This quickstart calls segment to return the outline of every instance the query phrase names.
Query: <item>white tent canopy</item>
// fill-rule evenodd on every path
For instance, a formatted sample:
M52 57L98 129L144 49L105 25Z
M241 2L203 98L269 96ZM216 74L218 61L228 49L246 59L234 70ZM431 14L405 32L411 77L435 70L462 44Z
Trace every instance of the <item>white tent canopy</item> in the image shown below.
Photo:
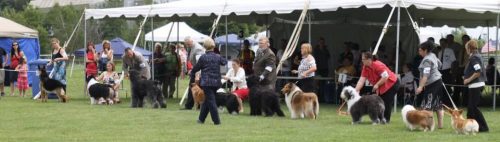
M201 33L195 30L184 22L171 22L150 32L145 35L145 40L148 41L152 41L153 39L153 34L154 36L154 41L157 42L163 42L167 41L167 37L169 42L183 41L187 36L191 37L194 41L199 42L203 41L204 39L209 38L208 36ZM170 32L170 37L169 36L168 38L169 34ZM170 31L172 29L171 33Z
M31 29L27 27L17 23L11 20L1 17L0 18L0 37L4 37L21 38L37 38L38 36L38 32L35 30Z
M200 2L199 0L182 0L174 2L161 4L131 7L103 9L85 9L85 15L86 19L94 18L99 19L106 17L119 17L123 16L127 18L134 18L147 15L151 9L150 16L169 17L177 16L184 17L189 17L194 15L201 16L209 16L213 14L218 14L225 11L221 14L226 15L234 14L239 15L249 15L253 13L260 14L290 14L294 11L303 9L305 0L237 0L212 0ZM432 21L433 26L441 26L453 20L453 23L469 21L481 21L482 25L486 25L486 20L492 23L496 18L496 13L500 13L500 1L496 0L475 0L473 1L467 0L405 0L404 1L406 7L415 6L411 12L419 19L428 19ZM365 8L370 9L382 8L387 5L395 6L395 0L310 0L310 10L318 10L322 12L335 11L339 9ZM471 25L478 26L476 23L470 23ZM471 13L469 16L462 13ZM459 23L457 24L465 25L465 23ZM401 3L400 6L404 7Z

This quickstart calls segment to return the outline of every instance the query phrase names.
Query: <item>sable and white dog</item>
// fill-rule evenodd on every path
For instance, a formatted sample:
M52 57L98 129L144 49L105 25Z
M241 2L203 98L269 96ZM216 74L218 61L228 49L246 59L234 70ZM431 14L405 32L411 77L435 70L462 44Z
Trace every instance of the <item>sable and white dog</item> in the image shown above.
M447 114L451 115L451 123L452 127L458 135L459 134L463 134L470 135L468 134L476 135L477 132L478 134L479 129L479 125L475 119L464 119L462 115L463 111L462 109L456 110L458 109L452 109L445 105L443 105L446 109Z
M370 114L369 115L372 121L372 124L375 125L380 123L385 124L386 120L384 116L384 112L385 108L383 100L377 95L368 95L360 96L358 92L354 88L350 86L345 86L347 87L344 87L340 95L340 96L343 100L347 102L348 107L348 111L350 114L352 118L352 124L357 124L361 122L361 117L366 114Z
M402 118L406 126L412 131L418 127L420 127L424 132L429 131L433 131L435 127L434 119L433 118L433 114L431 111L423 110L417 110L411 105L406 105L401 109Z
M304 93L296 84L292 83L287 83L283 88L282 90L281 90L284 95L285 93L285 98L287 106L291 113L291 118L294 119L299 117L302 118L307 117L312 119L316 119L319 113L319 106L318 99L315 93Z

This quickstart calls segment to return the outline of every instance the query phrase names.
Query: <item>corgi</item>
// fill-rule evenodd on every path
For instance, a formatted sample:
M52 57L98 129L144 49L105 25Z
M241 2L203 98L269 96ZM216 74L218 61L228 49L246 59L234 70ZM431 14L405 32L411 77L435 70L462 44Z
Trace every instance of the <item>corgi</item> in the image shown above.
M468 135L470 134L475 135L478 133L479 129L479 125L475 119L466 119L462 117L463 110L461 109L452 109L445 105L443 105L446 109L446 113L450 115L451 117L451 123L452 127L458 135L459 134L463 134Z

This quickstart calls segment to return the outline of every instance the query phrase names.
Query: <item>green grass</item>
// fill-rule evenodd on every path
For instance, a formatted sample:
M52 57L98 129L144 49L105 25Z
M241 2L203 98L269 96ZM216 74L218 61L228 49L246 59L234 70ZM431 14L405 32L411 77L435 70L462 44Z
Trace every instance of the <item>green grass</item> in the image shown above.
M52 100L47 103L42 103L26 97L12 96L2 97L0 101L0 142L15 141L34 141L38 142L71 141L150 141L283 141L393 141L401 142L418 141L476 141L480 142L495 141L500 140L499 112L493 112L488 108L483 108L482 110L490 126L490 132L472 136L456 135L450 125L450 116L445 117L444 129L437 129L433 132L426 133L418 131L410 132L404 126L401 119L400 113L393 113L391 124L373 126L368 123L368 116L364 117L364 124L356 125L350 125L350 117L336 115L337 105L321 104L319 118L315 120L293 120L289 118L289 112L285 105L281 105L287 116L283 118L275 117L250 117L248 103L243 114L236 116L225 113L220 114L222 125L214 127L209 116L206 123L202 125L196 123L199 112L193 111L179 110L179 99L168 100L168 109L151 109L151 107L135 109L129 108L130 96L126 99L123 91L121 95L124 102L120 104L109 106L97 105L91 106L87 97L83 96L83 75L80 65L69 80L68 93L71 98L70 102L65 104ZM185 79L181 84L182 88L187 84ZM127 80L125 87L129 88Z

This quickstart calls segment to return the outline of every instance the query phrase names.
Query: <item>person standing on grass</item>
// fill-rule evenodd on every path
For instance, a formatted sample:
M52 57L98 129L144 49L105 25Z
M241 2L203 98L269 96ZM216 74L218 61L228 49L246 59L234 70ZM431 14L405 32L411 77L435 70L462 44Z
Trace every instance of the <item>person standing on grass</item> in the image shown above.
M465 44L465 49L466 47L467 56L469 56L468 61L465 67L464 74L464 79L463 83L468 86L468 97L469 97L467 105L467 119L475 119L479 125L479 132L488 132L489 130L487 123L482 113L478 108L479 103L481 99L482 91L485 85L486 77L485 72L483 68L483 61L481 55L478 51L478 44L476 40L471 40Z
M8 58L6 51L2 48L0 48L0 93L1 91L0 96L5 96L4 89L5 73L4 66L5 68Z
M255 75L259 77L259 80L261 83L266 89L275 90L276 80L277 80L276 67L276 57L274 53L270 48L270 43L268 38L267 37L263 37L259 39L259 47L257 51L255 60L253 66L253 70Z
M206 39L203 44L206 50L206 54L202 55L199 59L197 64L193 68L190 74L190 78L195 78L196 72L201 71L200 82L200 86L203 90L205 94L205 100L201 107L200 113L197 122L203 124L209 112L210 112L212 120L215 125L219 125L221 122L219 117L217 108L215 100L215 96L216 92L221 86L221 79L220 66L223 66L227 64L227 60L214 52L215 44L212 39Z
M98 75L98 67L97 65L98 59L94 44L92 42L88 42L87 44L86 55L86 68L85 73L86 71L86 77L93 76L93 77L97 77Z
M384 116L388 124L390 122L393 103L394 101L394 96L397 92L399 88L399 80L396 76L385 64L380 61L373 55L369 52L364 52L362 55L362 61L363 65L360 79L358 81L356 86L356 90L358 94L365 84L366 79L371 84L373 84L373 90L383 99L385 107Z
M312 53L312 48L311 44L307 43L305 43L301 45L301 51L302 59L298 68L298 70L293 70L292 73L297 74L297 75L300 79L297 85L302 91L306 93L310 93L315 92L315 85L316 85L313 78L315 75L315 71L317 70L315 58L311 55Z
M415 93L418 95L422 95L422 100L420 103L420 107L423 109L436 112L438 121L438 127L440 130L443 126L442 124L443 120L444 112L442 108L442 103L441 98L443 95L443 88L444 90L442 79L442 75L438 69L441 68L442 64L433 52L434 48L434 43L428 41L421 44L418 50L419 55L423 57L423 59L420 64L418 68L420 73L419 85Z
M102 43L102 46L103 50L100 54L99 63L99 71L106 71L106 64L109 62L113 62L113 48L112 50L110 41L106 40L105 39Z
M10 53L10 68L11 70L15 70L17 67L19 63L20 57L21 59L24 55L18 43L16 41L12 43L12 47ZM15 86L15 84L13 84L17 81L18 73L17 71L10 71L9 75L11 96L14 96Z
M20 57L19 62L20 63L15 70L18 71L18 75L17 84L19 91L21 97L25 97L25 91L29 89L28 78L27 72L28 70L27 63L25 58L21 58Z
M188 55L188 62L190 62L194 67L197 63L197 62L202 55L206 53L205 52L206 49L202 47L199 43L192 41L194 40L190 37L186 37L184 41L185 43L186 48L191 49L188 51L190 51ZM189 86L187 97L187 100L185 106L180 110L191 110L194 105L194 101L192 96L191 87ZM195 79L194 77L189 79L189 84L194 83ZM192 71L188 71L188 74L192 73L190 72Z
M51 40L52 48L53 48L52 52L52 56L50 62L49 61L48 65L53 65L52 74L51 78L61 82L64 86L63 88L66 92L66 83L67 85L65 74L66 76L66 71L65 66L66 68L66 62L68 59L68 57L66 53L64 48L63 48L59 45L60 41L56 38L52 38Z

